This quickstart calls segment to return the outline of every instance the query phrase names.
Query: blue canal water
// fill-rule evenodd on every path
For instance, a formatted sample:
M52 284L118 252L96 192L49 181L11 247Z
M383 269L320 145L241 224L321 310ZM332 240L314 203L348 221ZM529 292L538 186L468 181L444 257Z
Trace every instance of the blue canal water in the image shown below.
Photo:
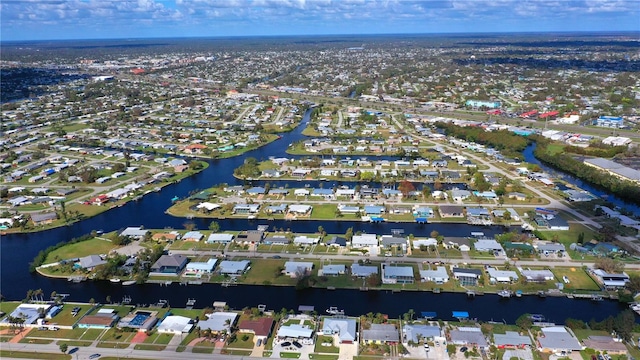
M0 278L3 296L8 299L23 299L29 289L42 289L46 295L53 291L69 295L68 301L87 301L92 298L103 303L108 295L114 302L126 295L132 298L133 303L148 304L165 298L173 306L183 306L189 297L197 300L197 307L210 306L213 301L226 301L233 309L264 304L271 309L295 309L299 305L314 305L320 312L331 305L344 308L347 314L358 314L370 312L384 312L396 317L410 309L417 311L437 311L440 318L450 318L450 311L468 311L479 320L513 321L524 312L544 314L547 318L559 321L572 317L588 320L592 318L601 319L619 312L625 306L609 301L595 302L562 298L548 298L526 297L501 301L497 295L484 295L470 301L465 294L438 294L405 291L398 293L381 291L335 290L312 289L298 291L291 287L247 286L223 287L213 284L183 286L176 284L167 287L151 284L128 286L106 282L87 282L76 284L62 280L46 278L28 272L28 263L44 248L96 230L111 231L130 226L143 225L147 228L183 228L184 219L167 215L163 212L170 206L172 197L186 197L196 189L205 189L219 183L238 184L244 183L232 176L233 169L241 165L247 156L265 160L270 156L287 156L285 152L290 143L303 138L302 131L309 120L309 111L304 116L302 125L273 143L239 157L211 161L208 169L178 183L163 188L161 192L148 194L141 199L108 211L90 219L68 226L37 233L3 235L0 244ZM481 231L488 235L504 232L502 226L478 227L462 224L370 223L334 221L321 223L328 233L344 233L350 226L356 231L383 234L397 228L404 229L405 233L427 237L434 229L444 236L467 236L474 231ZM223 230L236 230L253 229L260 225L288 229L295 232L316 232L319 223L308 221L280 221L226 219L218 221ZM211 220L193 219L199 229L207 228ZM312 188L319 186L318 182L308 182ZM325 183L325 187L335 185Z

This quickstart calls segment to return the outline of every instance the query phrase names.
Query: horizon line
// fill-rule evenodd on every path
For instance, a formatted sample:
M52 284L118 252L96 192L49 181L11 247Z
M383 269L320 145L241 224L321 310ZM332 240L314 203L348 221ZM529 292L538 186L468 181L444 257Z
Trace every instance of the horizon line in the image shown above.
M111 40L129 40L170 39L221 39L244 38L265 38L308 37L323 37L334 36L338 37L349 36L411 36L458 35L486 35L493 34L497 35L512 34L518 34L523 35L528 34L533 35L540 34L540 35L549 34L640 34L640 30L573 30L551 31L516 31L487 31L469 32L465 31L455 32L445 32L395 33L337 33L315 34L290 34L254 35L223 35L201 36L177 36L173 37L161 36L156 37L152 36L144 37L119 37L111 38L107 37L101 38L60 38L56 39L52 38L34 39L4 40L0 35L0 46L4 43L30 42L51 41L88 41ZM636 40L640 41L640 37Z

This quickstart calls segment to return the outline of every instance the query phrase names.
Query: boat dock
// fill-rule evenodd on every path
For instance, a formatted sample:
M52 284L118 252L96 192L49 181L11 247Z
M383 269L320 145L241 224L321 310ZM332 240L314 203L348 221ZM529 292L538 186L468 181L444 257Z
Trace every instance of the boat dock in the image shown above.
M189 298L186 304L186 309L190 310L193 309L194 306L196 302L196 299Z

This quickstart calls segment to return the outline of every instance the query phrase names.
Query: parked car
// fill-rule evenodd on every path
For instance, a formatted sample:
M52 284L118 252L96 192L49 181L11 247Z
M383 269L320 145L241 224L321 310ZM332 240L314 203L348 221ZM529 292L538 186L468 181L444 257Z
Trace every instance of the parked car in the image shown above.
M302 346L299 342L295 341L293 341L293 345L297 348L299 349L303 347Z
M102 355L100 354L96 353L91 355L90 354L89 359L96 359L100 357Z
M460 352L464 353L465 352L469 349L466 347L462 347L460 350Z
M291 342L286 341L280 344L282 347L287 347L291 345Z
M256 346L257 345L259 348L262 344L262 339L258 339L257 342Z

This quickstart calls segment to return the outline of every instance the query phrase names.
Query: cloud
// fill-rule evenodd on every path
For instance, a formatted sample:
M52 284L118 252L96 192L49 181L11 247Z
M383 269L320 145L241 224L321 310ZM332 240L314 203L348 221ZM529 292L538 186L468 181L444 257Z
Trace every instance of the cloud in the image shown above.
M55 34L56 26L75 27L80 37L85 30L101 28L107 32L111 28L149 33L154 31L163 32L166 26L176 29L183 29L185 35L226 35L224 26L248 33L259 34L267 29L275 33L290 34L304 28L307 33L334 33L352 28L372 32L386 32L397 29L410 32L436 31L440 29L455 31L456 24L465 24L463 30L478 29L503 31L506 21L515 24L550 22L575 19L579 17L598 18L615 26L626 26L618 30L640 30L640 0L63 0L1 0L0 5L0 26L2 38L17 38L26 29L38 30L48 34ZM567 26L566 31L573 30Z

